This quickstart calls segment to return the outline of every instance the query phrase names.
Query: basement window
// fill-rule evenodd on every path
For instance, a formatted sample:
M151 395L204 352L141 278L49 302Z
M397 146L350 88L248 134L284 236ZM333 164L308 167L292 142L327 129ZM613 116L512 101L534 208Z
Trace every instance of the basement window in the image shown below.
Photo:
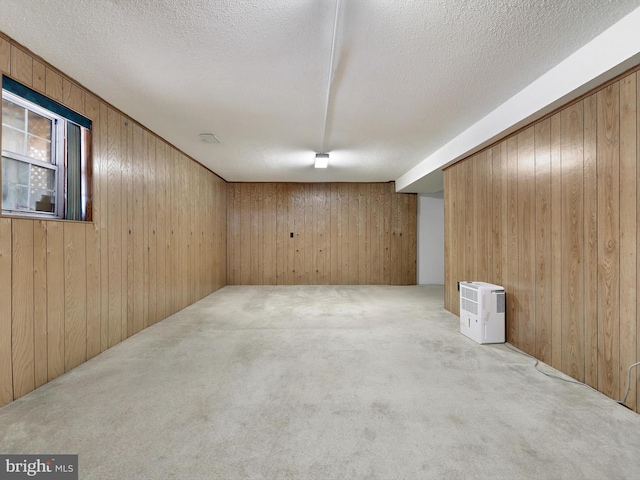
M6 77L2 81L2 214L7 215L74 220L91 220L89 160L91 121L66 107Z

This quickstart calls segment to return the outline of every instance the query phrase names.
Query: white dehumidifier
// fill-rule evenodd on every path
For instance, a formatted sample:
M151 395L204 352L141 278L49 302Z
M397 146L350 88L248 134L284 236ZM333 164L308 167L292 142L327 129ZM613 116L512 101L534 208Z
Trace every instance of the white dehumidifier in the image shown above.
M460 332L480 344L505 343L505 296L504 287L482 282L459 282L460 296Z

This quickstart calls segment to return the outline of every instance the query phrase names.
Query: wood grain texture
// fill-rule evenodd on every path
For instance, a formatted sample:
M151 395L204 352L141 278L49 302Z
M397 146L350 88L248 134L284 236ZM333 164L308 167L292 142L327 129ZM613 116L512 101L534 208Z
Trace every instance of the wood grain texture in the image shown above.
M34 317L34 360L35 382L36 388L42 385L48 381L47 361L47 272L46 268L47 262L47 243L46 222L42 220L33 221L34 233L33 267L34 287L33 293Z
M409 194L395 194L393 184L346 183L318 184L281 183L277 184L231 183L228 187L228 239L229 243L228 266L230 284L382 284L412 285L416 283L417 218L417 196Z
M129 303L131 290L129 280L129 268L132 263L131 250L131 219L129 215L130 210L129 205L132 193L131 186L131 153L129 148L132 125L127 118L122 117L120 121L120 158L121 180L121 196L120 200L121 220L121 246L122 250L121 261L122 287L121 310L121 334L123 340L130 335L129 324Z
M94 212L98 217L93 219L98 224L100 239L100 316L101 320L100 341L101 352L109 348L109 290L110 286L109 281L109 240L108 236L109 220L109 197L108 138L108 107L103 103L99 104L99 117L97 123L94 127L94 179L95 199Z
M500 263L501 274L492 277L507 290L507 312L508 340L519 348L532 353L546 363L616 399L625 393L627 368L640 359L639 287L640 183L640 106L638 73L634 72L563 108L557 113L448 168L445 173L445 234L448 240L445 252L445 307L457 314L457 278L477 268L477 256L486 254L483 238L491 229L491 243L496 249L493 261ZM634 372L626 405L637 412L640 372ZM474 208L476 234L468 236L469 208ZM493 213L475 204L484 205L489 188L493 199ZM482 162L483 154L492 157L492 169Z
M12 347L13 384L14 396L18 398L32 391L35 387L34 350L34 280L33 271L34 231L34 220L12 219L12 267L13 273L11 294L12 300L12 331L11 335Z
M584 371L583 345L584 341L584 309L583 236L584 232L583 217L583 103L579 102L561 111L561 165L563 178L562 185L562 254L563 262L562 285L562 337L563 341L562 356L562 370L579 381L583 381Z
M551 276L552 251L551 246L551 159L550 145L551 125L550 119L546 119L535 126L535 195L536 199L535 212L535 249L536 255L535 278L535 356L547 364L551 364L552 354L552 298L553 280Z
M636 238L640 240L640 74L636 72L636 124L637 128L636 137L636 202ZM636 342L637 348L636 361L640 361L640 315L637 314L640 313L640 277L636 282L636 327L637 337ZM634 368L636 384L636 412L640 412L640 368ZM636 271L638 276L640 276L640 242L638 242L636 250Z
M47 67L45 74L45 91L46 95L63 104L63 77L59 74L53 70Z
M561 214L562 196L561 134L561 124L560 113L550 117L551 125L550 149L551 153L551 200L553 207L551 213L551 246L552 250L551 267L552 289L552 327L551 331L552 350L551 365L560 371L562 365L562 246L562 218Z
M133 241L132 248L132 271L129 275L132 298L130 304L132 316L132 333L136 333L144 329L144 315L145 265L145 225L144 221L146 186L145 175L145 164L148 140L141 128L134 124L133 131L133 141L132 176L134 192L132 210L133 215L132 222Z
M619 197L620 205L619 217L620 259L620 336L619 395L622 399L627 388L627 368L637 361L637 315L636 306L637 284L637 224L637 190L637 144L636 133L638 129L637 124L636 75L629 75L620 81L620 125L619 129L620 141L620 193ZM635 376L632 376L628 395L625 405L632 409L636 410L636 387Z
M533 127L529 127L517 135L518 151L518 189L517 193L518 223L517 241L518 245L518 298L517 302L518 320L518 347L529 354L534 354L536 341L535 318L535 235L531 234L535 231L535 164L534 147L535 131Z
M178 309L226 284L226 183L108 105L42 60L33 58L14 42L1 38L0 43L0 70L13 75L17 80L92 119L92 148L87 173L90 177L90 206L92 223L0 218L0 296L5 299L0 304L0 405L6 404L101 352L144 327L169 315Z
M47 350L48 360L48 377L49 381L65 373L65 275L64 252L64 239L63 222L47 222L47 300L48 312L47 316L48 326Z
M507 155L506 159L507 167L507 260L509 265L508 274L505 278L504 285L507 305L506 318L506 333L507 341L515 345L519 345L519 338L518 297L519 293L518 284L518 269L519 265L518 258L518 182L517 137L511 137L507 142Z
M86 361L86 285L86 248L85 225L81 223L67 222L64 225L64 257L65 279L64 283L65 315L65 349L65 372Z
M46 92L46 66L42 63L36 60L33 60L33 72L32 76L33 82L33 88L40 92Z
M100 236L98 227L95 223L86 225L85 232L86 240L86 344L87 342L86 354L87 360L92 358L101 353L101 281Z
M109 108L108 113L107 165L108 199L108 226L107 230L108 240L108 281L109 285L108 290L109 305L108 310L108 347L112 346L123 340L122 323L122 309L124 293L122 267L122 258L126 257L122 242L122 227L123 223L121 202L123 197L122 186L122 162L123 155L121 137L121 125L124 119L115 111Z
M29 87L33 87L33 60L31 56L18 47L11 45L11 75L18 81Z
M10 42L0 37L0 72L10 74L11 72L11 46Z
M599 223L598 234L598 354L598 389L607 395L617 397L619 392L620 346L619 314L620 310L619 259L619 197L620 193L619 136L619 84L613 84L597 93L598 132L597 137L598 214Z
M62 87L62 103L78 113L84 113L84 96L81 89L75 84L68 80L63 78Z
M597 388L598 340L598 246L597 242L598 228L597 177L597 103L595 94L584 99L584 172L583 197L584 219L584 301L585 377L584 382L593 388Z
M2 302L0 302L0 407L5 405L13 400L12 347L12 319L11 315L12 307L12 231L11 224L12 220L7 218L0 218L0 298L2 298ZM0 41L0 52L2 51Z

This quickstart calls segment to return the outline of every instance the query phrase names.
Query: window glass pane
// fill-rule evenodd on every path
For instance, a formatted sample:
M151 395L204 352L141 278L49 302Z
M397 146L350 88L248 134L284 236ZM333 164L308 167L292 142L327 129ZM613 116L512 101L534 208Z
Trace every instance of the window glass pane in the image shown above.
M50 140L51 138L51 129L52 121L49 119L31 111L28 111L28 131L30 134L38 136L42 138Z
M48 140L28 135L27 139L28 145L28 150L27 155L30 157L40 161L51 163L51 142Z
M31 165L31 176L30 174L31 183L30 184L32 188L44 189L49 190L53 190L55 181L55 176L54 170Z
M3 157L2 160L2 209L23 210L28 209L29 177L30 165L25 163L16 161Z
M55 170L40 167L5 157L2 157L2 208L13 210L24 210L50 212L54 212L55 196Z
M2 157L2 175L3 187L6 185L15 185L29 186L30 176L30 164L5 157Z
M18 129L23 130L25 129L25 109L13 103L3 99L2 104L2 120L3 124L9 125Z
M24 155L25 153L25 134L21 132L3 125L2 130L2 149L12 152Z
M30 205L29 205L32 210L44 212L54 212L54 194L53 190L49 190L37 189L32 188L30 198Z

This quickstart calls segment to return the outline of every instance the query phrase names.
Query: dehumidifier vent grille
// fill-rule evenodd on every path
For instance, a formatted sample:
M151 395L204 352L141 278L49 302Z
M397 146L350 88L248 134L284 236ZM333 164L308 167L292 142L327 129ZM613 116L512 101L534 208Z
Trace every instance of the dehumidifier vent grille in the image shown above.
M501 313L505 313L505 294L503 293L498 293L497 296L497 301L496 312L500 314Z
M464 311L466 311L476 315L478 314L478 304L465 298L463 298L462 307Z

